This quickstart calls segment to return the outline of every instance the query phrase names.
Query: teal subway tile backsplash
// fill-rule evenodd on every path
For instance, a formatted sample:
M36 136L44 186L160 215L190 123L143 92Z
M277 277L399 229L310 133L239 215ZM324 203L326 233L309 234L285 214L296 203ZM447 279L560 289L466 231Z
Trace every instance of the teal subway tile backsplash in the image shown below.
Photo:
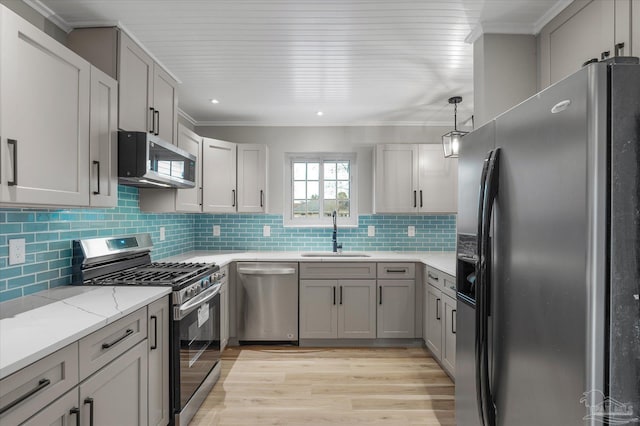
M289 228L283 226L283 219L281 215L246 215L228 214L226 215L201 215L196 218L194 249L201 250L309 251L317 251L332 250L332 228ZM359 217L359 227L338 227L338 242L343 244L343 250L350 251L455 251L455 240L456 226L455 215L412 216L392 215L365 215ZM407 237L407 226L415 226L416 237ZM263 225L271 226L271 237L263 237ZM213 236L213 225L220 225L221 236ZM367 228L371 225L375 226L375 237L369 237Z
M41 290L71 283L72 239L113 236L144 232L151 233L154 244L152 259L158 260L193 250L227 251L232 250L273 251L326 251L332 248L330 228L284 228L282 215L224 214L153 214L141 212L138 207L138 189L119 185L118 206L110 209L66 209L0 208L0 301L8 300ZM359 217L359 226L348 228L338 226L338 241L345 251L455 251L456 215L364 215ZM8 248L9 240L24 238L26 243L26 263L19 265L8 265ZM263 237L263 225L271 226L271 237ZM159 226L165 227L166 240L159 241ZM219 237L213 237L213 225L220 225L221 233ZM407 226L415 226L415 237L407 237ZM367 232L370 225L375 226L375 237L368 237Z
M34 209L30 208L16 209L4 208L0 209L0 301L22 296L41 290L71 283L72 239L119 235L143 232L151 233L154 244L152 258L156 260L193 250L195 223L196 215L188 214L150 214L140 212L138 208L138 189L131 187L119 186L118 206L110 209ZM8 265L8 240L24 238L26 243L26 263L19 265ZM166 237L165 241L159 241L159 226L165 226Z

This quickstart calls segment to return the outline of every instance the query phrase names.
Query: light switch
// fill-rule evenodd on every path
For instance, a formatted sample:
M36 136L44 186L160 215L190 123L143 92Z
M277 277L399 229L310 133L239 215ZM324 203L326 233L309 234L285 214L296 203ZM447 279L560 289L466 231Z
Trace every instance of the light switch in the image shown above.
M165 227L160 227L159 231L160 235L160 241L164 241L166 236L165 233Z
M408 230L407 233L408 237L415 237L415 226L408 226Z
M371 225L369 225L368 228L368 236L371 237L375 236L375 226Z
M264 225L263 228L263 236L265 237L269 237L271 236L271 232L270 227L269 225Z
M12 265L21 264L25 263L25 239L13 239L9 241L9 264Z
M221 234L220 226L218 225L214 225L213 228L213 236L220 236Z

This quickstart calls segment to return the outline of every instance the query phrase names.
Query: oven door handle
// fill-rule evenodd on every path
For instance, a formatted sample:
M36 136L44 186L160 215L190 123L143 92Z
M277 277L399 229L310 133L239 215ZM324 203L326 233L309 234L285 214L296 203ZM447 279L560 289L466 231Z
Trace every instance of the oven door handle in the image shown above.
M222 284L223 283L217 283L194 298L179 306L178 309L178 316L177 320L181 319L200 305L207 302L219 294Z

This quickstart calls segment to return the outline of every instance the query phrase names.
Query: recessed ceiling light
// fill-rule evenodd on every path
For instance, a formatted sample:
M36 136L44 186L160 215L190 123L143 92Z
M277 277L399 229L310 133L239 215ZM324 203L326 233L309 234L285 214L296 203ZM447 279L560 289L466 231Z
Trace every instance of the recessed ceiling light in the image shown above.
M315 114L317 114L317 116L323 116L324 112L323 114L323 111L319 111Z
M216 99L212 99L209 101L213 104L217 104L220 102Z

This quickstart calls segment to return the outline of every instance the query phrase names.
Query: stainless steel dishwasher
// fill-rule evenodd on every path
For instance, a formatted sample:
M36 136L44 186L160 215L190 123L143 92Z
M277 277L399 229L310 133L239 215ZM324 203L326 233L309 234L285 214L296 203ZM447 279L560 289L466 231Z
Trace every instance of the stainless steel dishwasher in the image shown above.
M298 263L257 262L238 262L237 267L237 298L238 318L237 334L239 343L264 342L297 343L298 336Z

